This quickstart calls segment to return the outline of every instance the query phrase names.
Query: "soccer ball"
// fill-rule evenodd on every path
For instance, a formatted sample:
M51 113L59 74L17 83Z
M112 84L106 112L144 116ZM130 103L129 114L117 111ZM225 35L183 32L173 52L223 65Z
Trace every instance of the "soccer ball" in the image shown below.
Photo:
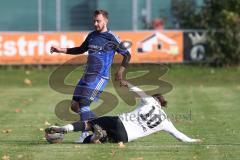
M64 138L64 134L62 133L45 133L45 137L47 141L47 142L52 143L61 143L62 142Z

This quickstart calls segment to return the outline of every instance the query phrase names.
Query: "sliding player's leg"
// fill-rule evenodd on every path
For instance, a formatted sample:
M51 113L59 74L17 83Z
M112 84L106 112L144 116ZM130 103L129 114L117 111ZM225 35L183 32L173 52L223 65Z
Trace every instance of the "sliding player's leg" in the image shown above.
M81 121L77 121L71 124L67 124L67 125L61 127L59 126L51 126L45 129L45 133L49 134L60 133L65 134L70 132L87 131L91 131L94 133L90 136L88 136L88 139L86 139L87 137L83 140L83 143L101 143L100 140L101 139L106 137L107 135L106 131L101 128L98 124L94 124L97 123L97 119L96 118L94 123L91 123L91 121L87 121L83 122Z
M64 126L51 126L45 129L45 132L49 134L57 133L61 133L65 134L71 132L75 132L87 130L90 131L92 128L90 123L81 121L77 121L71 124L68 124Z

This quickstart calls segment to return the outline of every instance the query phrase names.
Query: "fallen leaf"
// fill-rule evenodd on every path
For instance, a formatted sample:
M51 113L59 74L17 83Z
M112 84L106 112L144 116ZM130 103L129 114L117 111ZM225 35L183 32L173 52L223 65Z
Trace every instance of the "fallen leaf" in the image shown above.
M24 156L20 154L20 155L17 156L18 159L20 159Z
M193 155L193 160L197 160L198 158L199 157L195 155L194 157Z
M20 113L22 110L20 108L16 108L15 111L16 113Z
M44 129L43 128L39 128L40 131L44 131Z
M211 69L210 73L213 74L215 73L215 70L213 69Z
M78 145L75 145L74 148L80 148L82 146Z
M10 160L10 157L8 155L4 155L2 158L2 160Z
M25 72L26 75L30 75L31 72L28 70L26 71Z
M2 132L7 134L12 132L12 130L10 129L5 129L3 130L2 131Z
M33 85L32 84L32 81L30 79L26 78L25 77L24 82L25 84L29 86Z
M44 121L46 122L44 124L48 126L51 125L48 121Z

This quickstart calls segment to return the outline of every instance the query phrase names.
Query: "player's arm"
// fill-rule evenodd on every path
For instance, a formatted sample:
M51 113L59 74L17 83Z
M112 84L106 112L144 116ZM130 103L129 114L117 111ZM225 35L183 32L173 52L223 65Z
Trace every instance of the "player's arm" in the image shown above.
M147 103L151 103L156 100L151 96L147 95L143 90L136 86L135 86L130 83L125 81L126 82L124 82L129 89L129 91L133 91L134 92L140 97L143 102Z
M123 74L128 65L131 58L131 56L129 52L130 51L127 51L123 54L121 54L123 57L121 64L119 68L115 74L115 79L116 81L120 81L120 84L121 86L124 85L122 79L123 81Z
M131 56L129 52L126 47L125 47L123 42L121 42L115 35L113 39L113 41L116 46L116 52L120 54L123 58L121 64L119 68L115 74L115 79L116 81L120 81L120 86L121 86L125 85L123 83L123 74L129 63L131 59Z
M60 53L69 54L73 55L82 54L88 50L88 44L87 39L80 45L82 46L70 48L62 48L54 46L51 47L50 52L53 53L53 52Z
M162 123L163 127L163 130L167 132L173 136L180 141L185 142L203 142L199 139L193 139L187 136L178 130L177 130L169 119L165 119Z

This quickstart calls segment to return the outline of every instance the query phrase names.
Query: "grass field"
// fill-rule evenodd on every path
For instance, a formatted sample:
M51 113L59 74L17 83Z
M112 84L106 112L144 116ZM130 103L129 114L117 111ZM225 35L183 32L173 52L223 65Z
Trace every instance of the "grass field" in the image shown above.
M50 124L58 123L63 124L68 123L57 118L54 112L55 105L63 99L67 98L71 99L71 95L65 95L57 92L51 89L48 84L48 77L53 72L53 67L40 70L36 69L12 68L0 68L0 158L5 159L41 160L80 159L123 159L140 160L144 159L191 160L205 159L220 160L239 159L240 151L240 68L224 68L216 69L212 68L195 66L174 65L169 67L169 72L160 78L171 83L174 87L172 91L165 95L170 104L166 111L177 128L192 137L204 139L202 144L186 144L178 141L166 133L162 132L149 136L127 144L125 148L119 149L116 144L88 145L77 145L72 142L79 136L79 133L67 134L65 140L62 144L48 144L43 138L43 129ZM135 107L129 107L121 100L116 109L110 113L115 115L124 111L132 110ZM68 79L70 83L75 84L79 77L79 73L74 71ZM107 86L106 90L115 94L111 83Z

